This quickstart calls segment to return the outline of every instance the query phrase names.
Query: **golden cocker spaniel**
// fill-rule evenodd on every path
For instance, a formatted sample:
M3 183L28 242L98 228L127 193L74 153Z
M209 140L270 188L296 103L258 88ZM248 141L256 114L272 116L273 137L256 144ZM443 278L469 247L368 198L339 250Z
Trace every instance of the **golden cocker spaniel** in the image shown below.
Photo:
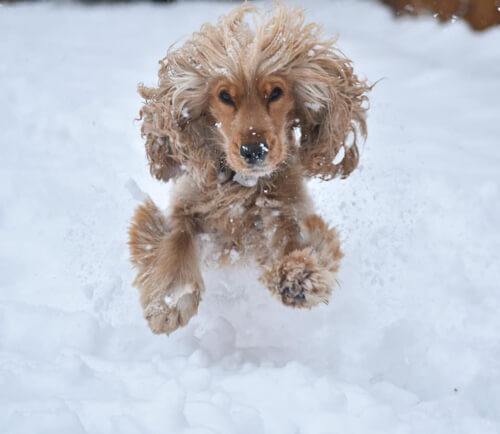
M326 180L348 176L358 163L358 136L366 136L367 84L355 75L350 61L334 46L335 40L322 40L317 24L306 24L303 11L279 4L266 13L246 3L219 19L217 25L206 24L178 49L171 48L161 63L158 88L139 87L145 101L141 111L142 128L151 174L161 181L175 180L170 211L165 215L149 199L138 207L131 225L129 242L132 261L137 270L135 284L139 289L145 317L154 333L169 333L186 324L197 311L204 285L200 267L200 249L206 238L218 253L218 264L230 263L235 256L254 259L261 269L261 280L282 303L289 306L310 308L329 299L342 256L338 233L315 214L304 184L304 178L316 177Z

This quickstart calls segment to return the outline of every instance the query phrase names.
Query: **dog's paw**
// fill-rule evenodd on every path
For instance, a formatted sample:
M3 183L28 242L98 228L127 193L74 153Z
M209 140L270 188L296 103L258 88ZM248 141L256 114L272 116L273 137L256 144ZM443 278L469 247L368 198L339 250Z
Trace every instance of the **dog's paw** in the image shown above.
M280 265L275 268L275 287L273 292L278 296L285 305L301 308L310 308L320 303L328 303L335 281L335 274L320 265L317 257L317 253L310 248L301 249L292 252L284 258Z
M200 299L200 290L193 285L187 284L176 288L163 298L158 298L148 304L144 311L144 316L148 322L149 326L153 333L158 334L169 334L177 329L186 325L189 321L197 312Z

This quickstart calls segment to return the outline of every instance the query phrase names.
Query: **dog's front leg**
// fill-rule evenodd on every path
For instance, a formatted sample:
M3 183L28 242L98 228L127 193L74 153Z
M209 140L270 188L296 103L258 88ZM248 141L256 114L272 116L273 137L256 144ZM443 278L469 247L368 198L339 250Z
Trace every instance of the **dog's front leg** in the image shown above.
M340 249L340 243L338 233L334 228L330 228L318 215L309 215L301 221L283 218L279 220L270 248L269 254L262 264L264 271L261 279L275 296L288 306L310 308L321 302L327 303L336 282L336 275L343 255Z
M144 315L152 331L157 334L164 333L168 334L180 327L186 325L192 316L196 314L201 294L205 290L199 267L199 262L194 237L196 229L192 218L174 210L171 216L167 219L149 199L137 208L129 232L129 243L132 261L138 272L134 284L139 288L141 304L144 310Z

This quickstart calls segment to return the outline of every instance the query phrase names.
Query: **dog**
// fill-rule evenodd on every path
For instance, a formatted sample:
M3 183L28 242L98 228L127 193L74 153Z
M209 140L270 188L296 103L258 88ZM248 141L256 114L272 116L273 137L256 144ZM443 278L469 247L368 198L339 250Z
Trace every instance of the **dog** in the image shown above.
M202 238L210 238L212 247L218 252L217 265L231 263L234 256L255 261L261 272L260 280L282 304L297 308L308 308L327 302L337 282L336 277L342 256L338 232L315 213L305 187L305 179L315 177L324 180L347 177L359 164L358 140L365 137L369 85L354 73L352 63L335 46L336 40L322 40L320 27L314 23L306 24L303 11L279 3L266 12L246 3L219 19L217 25L206 24L179 48L171 47L160 65L158 87L138 86L144 101L139 117L151 174L160 181L174 180L170 211L165 214L148 198L137 208L129 230L130 258L138 273L134 283L138 288L145 318L154 334L168 334L187 323L196 313L205 288L200 268Z

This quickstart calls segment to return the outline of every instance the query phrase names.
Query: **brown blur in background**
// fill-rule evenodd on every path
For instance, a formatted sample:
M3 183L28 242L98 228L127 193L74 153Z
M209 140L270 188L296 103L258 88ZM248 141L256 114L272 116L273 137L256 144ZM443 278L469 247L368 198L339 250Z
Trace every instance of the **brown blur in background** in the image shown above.
M390 6L397 15L417 15L427 13L431 13L437 18L442 21L453 21L457 19L463 19L467 21L473 29L479 31L484 30L492 26L500 24L500 1L496 0L380 0L384 3Z
M472 29L477 31L481 31L496 25L500 24L500 0L376 0L392 8L396 16L410 15L414 16L427 14L431 14L442 22L451 21L462 19L468 22ZM137 0L75 0L78 2L88 4L115 3L133 3ZM149 0L155 3L171 3L177 0ZM13 3L22 2L25 0L0 0L0 3ZM36 2L36 0L31 0L31 2ZM239 4L239 0L234 2Z

